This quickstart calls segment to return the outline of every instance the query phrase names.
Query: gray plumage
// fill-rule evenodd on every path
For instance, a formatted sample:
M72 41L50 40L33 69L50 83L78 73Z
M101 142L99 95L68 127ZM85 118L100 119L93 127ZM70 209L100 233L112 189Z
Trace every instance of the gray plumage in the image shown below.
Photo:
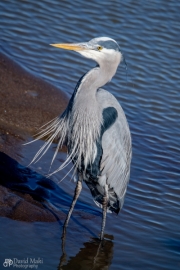
M130 175L131 151L131 137L129 127L124 113L122 108L114 96L107 91L100 88L111 80L116 72L118 66L122 59L122 55L118 45L115 40L105 37L101 38L96 38L87 43L67 44L54 44L53 46L66 49L74 50L86 57L95 60L98 65L83 76L79 81L64 113L49 124L44 128L37 139L39 139L46 135L49 139L36 155L33 161L37 161L48 149L55 137L58 138L59 142L55 153L53 159L54 160L58 150L65 143L68 150L68 155L67 159L55 172L62 170L72 159L79 183L84 180L88 186L97 205L104 208L103 216L104 224L101 231L101 239L103 238L103 234L105 223L105 214L106 210L117 212L122 208ZM66 227L71 213L66 221L65 227ZM71 208L73 211L74 204Z

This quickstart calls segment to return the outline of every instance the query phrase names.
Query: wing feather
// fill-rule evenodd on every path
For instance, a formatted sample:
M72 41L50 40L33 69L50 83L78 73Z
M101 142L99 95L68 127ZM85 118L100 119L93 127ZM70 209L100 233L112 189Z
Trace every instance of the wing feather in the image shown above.
M105 180L108 185L109 189L113 189L119 201L120 210L122 208L129 180L130 174L130 166L132 153L131 146L131 137L129 127L124 113L122 108L119 104L115 97L108 92L101 90L100 96L101 102L105 108L108 104L108 106L112 106L118 111L118 116L114 124L108 129L104 133L102 137L102 145L103 153L100 166L101 176L99 177L99 181L100 185L104 185Z

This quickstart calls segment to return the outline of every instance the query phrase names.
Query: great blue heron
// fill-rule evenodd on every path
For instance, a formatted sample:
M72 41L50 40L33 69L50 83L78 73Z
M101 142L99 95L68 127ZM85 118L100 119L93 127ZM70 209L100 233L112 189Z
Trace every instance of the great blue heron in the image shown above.
M101 228L100 239L103 240L107 211L118 213L123 205L130 174L131 152L131 137L129 127L124 113L122 108L114 96L101 88L103 86L112 79L116 72L118 66L123 58L119 47L116 41L107 37L99 37L91 40L85 43L63 44L51 44L52 46L64 49L75 51L86 57L96 61L97 66L82 76L78 82L72 96L66 109L61 116L52 121L40 134L38 138L49 135L49 139L39 151L36 155L33 161L38 160L48 149L55 137L59 138L58 146L52 161L53 161L59 148L64 144L68 147L68 157L64 163L56 171L62 170L72 159L76 173L78 179L72 204L63 227L66 228L74 207L82 188L82 181L84 180L90 190L96 204L103 209L102 227Z

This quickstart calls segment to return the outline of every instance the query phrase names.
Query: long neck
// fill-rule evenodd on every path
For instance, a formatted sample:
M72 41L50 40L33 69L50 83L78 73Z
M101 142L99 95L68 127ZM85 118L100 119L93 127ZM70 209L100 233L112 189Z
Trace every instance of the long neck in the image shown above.
M110 68L110 64L109 66L108 64L106 68L102 68L101 66L98 66L92 69L83 76L78 83L75 90L75 96L77 93L77 97L79 98L78 95L81 96L89 98L89 95L92 99L96 94L97 89L103 86L108 82L109 82L114 75L116 71L116 69L112 70L114 69Z
M92 163L94 156L94 142L96 142L100 135L101 128L102 122L102 112L96 98L96 94L97 90L103 84L100 84L98 78L99 68L94 68L84 75L79 81L72 96L67 109L68 129L68 134L67 138L69 138L68 145L68 149L69 153L78 153L77 160L77 167L81 165L81 157L83 157L84 163L85 168Z
M68 151L72 156L74 152L78 153L77 166L80 166L81 162L81 157L85 158L84 159L84 166L87 167L87 165L92 163L94 156L94 142L96 142L100 136L102 123L103 123L101 106L98 102L96 93L97 93L98 88L102 86L108 82L110 78L103 71L100 67L96 67L84 75L79 81L72 96L66 111L67 115L68 123L68 129L67 133L68 143Z
M73 107L74 108L79 111L80 110L89 111L89 112L95 109L98 110L98 106L96 97L96 93L99 88L103 86L108 82L109 82L116 72L117 66L119 65L112 65L112 62L107 62L106 66L101 65L92 69L81 77L77 84L73 94L71 98L66 112L71 112Z

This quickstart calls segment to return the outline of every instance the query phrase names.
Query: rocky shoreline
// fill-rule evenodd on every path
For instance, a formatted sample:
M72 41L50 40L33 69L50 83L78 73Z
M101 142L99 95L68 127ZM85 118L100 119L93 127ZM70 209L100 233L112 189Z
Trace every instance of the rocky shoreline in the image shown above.
M48 190L56 190L55 183L37 174L29 169L23 167L18 163L21 159L21 148L27 137L36 133L37 129L60 114L64 109L67 104L68 100L67 96L57 88L42 80L33 76L24 70L17 64L5 55L0 52L0 176L0 216L8 217L12 219L26 221L55 221L65 215L62 213L49 208L44 202L49 199L43 194L48 193ZM31 181L36 181L37 186L35 190L31 187ZM42 181L45 186L44 189L47 192L43 192Z

